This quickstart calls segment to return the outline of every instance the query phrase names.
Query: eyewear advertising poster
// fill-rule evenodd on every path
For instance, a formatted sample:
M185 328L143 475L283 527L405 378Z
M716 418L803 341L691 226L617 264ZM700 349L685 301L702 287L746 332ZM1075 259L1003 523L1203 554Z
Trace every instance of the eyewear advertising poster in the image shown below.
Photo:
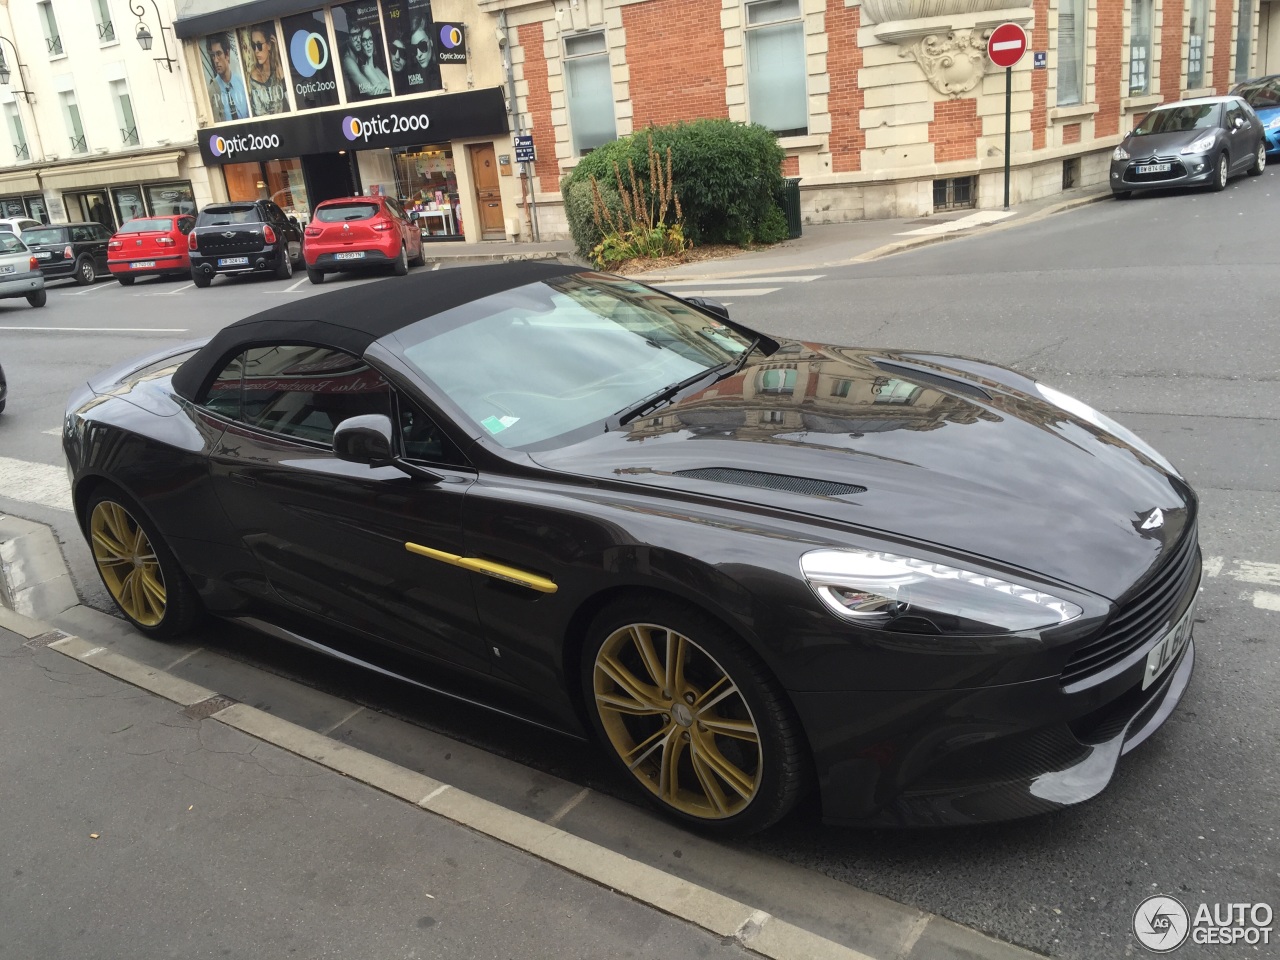
M282 18L281 24L293 81L294 100L298 110L337 105L340 101L335 74L335 64L323 10Z
M200 53L210 105L214 122L219 123L250 118L249 107L240 54L232 32L220 32L206 36L200 46Z
M385 0L386 25L391 71L396 94L401 96L441 89L442 83L436 55L439 42L432 19L430 0Z
M385 57L378 3L374 0L366 0L332 7L331 10L346 94L349 102L361 101L391 95L391 85Z
M274 22L269 21L238 29L238 33L242 63L247 64L246 77L249 103L253 116L258 117L287 113L290 109L282 57Z

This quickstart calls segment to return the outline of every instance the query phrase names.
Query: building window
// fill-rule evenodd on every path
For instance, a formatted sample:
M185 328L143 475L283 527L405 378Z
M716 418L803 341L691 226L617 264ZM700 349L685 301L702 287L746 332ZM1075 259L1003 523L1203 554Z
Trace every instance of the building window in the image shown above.
M935 211L976 207L976 176L966 176L933 180L933 207Z
M1252 39L1253 5L1251 0L1240 0L1238 15L1236 49L1235 81L1242 81L1250 76L1250 59Z
M616 139L615 111L611 72L604 32L565 37L565 85L574 153L580 155Z
M1191 0L1190 9L1190 21L1188 43L1187 72L1187 89L1194 89L1202 87L1204 83L1204 54L1207 19L1207 0Z
M1149 92L1152 49L1152 0L1133 0L1131 19L1130 64L1129 91L1131 95L1143 95Z
M831 397L847 398L851 385L851 381L847 379L838 379L833 382L831 389Z
M128 146L137 146L140 142L130 96L127 87L127 82L123 79L111 81L110 87L112 100L115 110L117 123L123 145Z
M101 43L106 44L116 41L115 30L108 0L92 0L93 8L98 35Z
M1085 52L1087 32L1087 0L1060 0L1058 19L1058 40L1057 105L1080 104L1084 102Z
M799 0L760 0L746 4L745 59L750 121L762 125L781 136L805 135L808 131L807 74L801 6Z
M37 4L47 46L47 53L51 56L60 56L64 53L61 39L52 5L51 0L43 0Z
M74 92L67 91L60 94L65 122L72 153L84 153L88 150L78 106Z
M762 393L789 395L794 393L797 376L797 371L793 368L766 368L757 374L757 392Z
M16 102L11 102L5 105L5 110L7 118L7 125L16 159L19 163L31 160L30 152L21 118L19 114Z
M771 410L762 413L760 419L761 424L780 424L785 422L785 411Z

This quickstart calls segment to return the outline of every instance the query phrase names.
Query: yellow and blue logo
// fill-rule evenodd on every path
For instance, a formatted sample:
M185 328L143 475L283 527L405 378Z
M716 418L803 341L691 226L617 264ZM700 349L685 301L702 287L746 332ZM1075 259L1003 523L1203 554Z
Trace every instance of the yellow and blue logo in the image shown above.
M328 65L329 57L329 45L320 33L298 30L293 35L289 44L291 63L300 77L311 77Z
M216 135L210 136L209 145L211 153L216 157L223 156L226 152L226 141L222 136Z

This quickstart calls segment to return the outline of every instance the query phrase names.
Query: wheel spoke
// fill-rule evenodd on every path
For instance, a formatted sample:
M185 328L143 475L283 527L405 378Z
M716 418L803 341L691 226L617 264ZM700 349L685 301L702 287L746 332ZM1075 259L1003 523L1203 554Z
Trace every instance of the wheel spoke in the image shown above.
M665 746L662 739L671 737L675 728L671 725L667 725L653 734L624 755L623 759L627 764L629 769L634 770L660 746Z
M603 708L621 714L633 716L650 716L662 713L661 708L654 704L612 694L602 693L596 695L597 704Z
M744 799L750 799L754 792L755 785L754 779L725 758L708 738L703 738L699 744L698 755L712 773Z
M137 569L132 569L124 578L121 584L121 603L126 607L126 611L137 620L142 618L138 615L141 613L137 582L139 578Z
M637 627L632 626L629 631L633 642L639 653L655 685L661 686L665 683L666 671L654 647L651 634ZM673 695L673 691L667 689L667 696Z
M158 575L159 571L158 567L149 566L142 568L140 580L143 590L157 616L163 614L167 597L165 588Z
M103 527L93 531L92 537L94 545L98 547L103 555L99 555L99 560L115 562L123 561L127 562L131 559L124 545L120 543Z
M676 699L680 697L684 684L684 665L688 650L688 640L683 636L673 631L667 631L666 660L664 678L665 688L672 699Z
M693 705L694 714L700 717L704 713L711 710L714 706L730 696L737 693L737 689L727 676L722 675L721 679L703 694Z
M691 754L692 764L704 794L715 808L718 813L723 816L728 813L728 801L716 778L715 774L702 755L696 744Z
M686 740L672 732L662 743L662 750L659 786L659 795L674 806L679 806L679 763L687 745Z
M612 680L622 691L636 702L661 707L659 691L642 682L631 673L629 669L613 657L601 655L597 661L597 668Z
M759 734L753 723L747 720L736 720L703 715L698 718L699 722L711 733L725 736L757 744L759 743Z

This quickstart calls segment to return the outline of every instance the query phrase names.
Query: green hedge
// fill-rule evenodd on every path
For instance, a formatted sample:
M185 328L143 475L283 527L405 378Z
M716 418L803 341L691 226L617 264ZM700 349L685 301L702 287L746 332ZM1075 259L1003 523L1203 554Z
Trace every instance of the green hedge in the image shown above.
M589 182L592 175L602 184L616 185L614 162L618 165L629 189L627 162L633 163L638 178L648 182L649 136L664 163L668 146L671 150L674 189L682 208L685 234L697 245L728 243L744 246L754 243L775 243L786 238L786 220L777 201L782 189L781 163L785 154L773 133L760 125L744 125L726 120L704 119L659 127L649 127L601 147L584 156L561 184L571 233L580 253L586 255L595 244L584 243L599 234L592 217Z

